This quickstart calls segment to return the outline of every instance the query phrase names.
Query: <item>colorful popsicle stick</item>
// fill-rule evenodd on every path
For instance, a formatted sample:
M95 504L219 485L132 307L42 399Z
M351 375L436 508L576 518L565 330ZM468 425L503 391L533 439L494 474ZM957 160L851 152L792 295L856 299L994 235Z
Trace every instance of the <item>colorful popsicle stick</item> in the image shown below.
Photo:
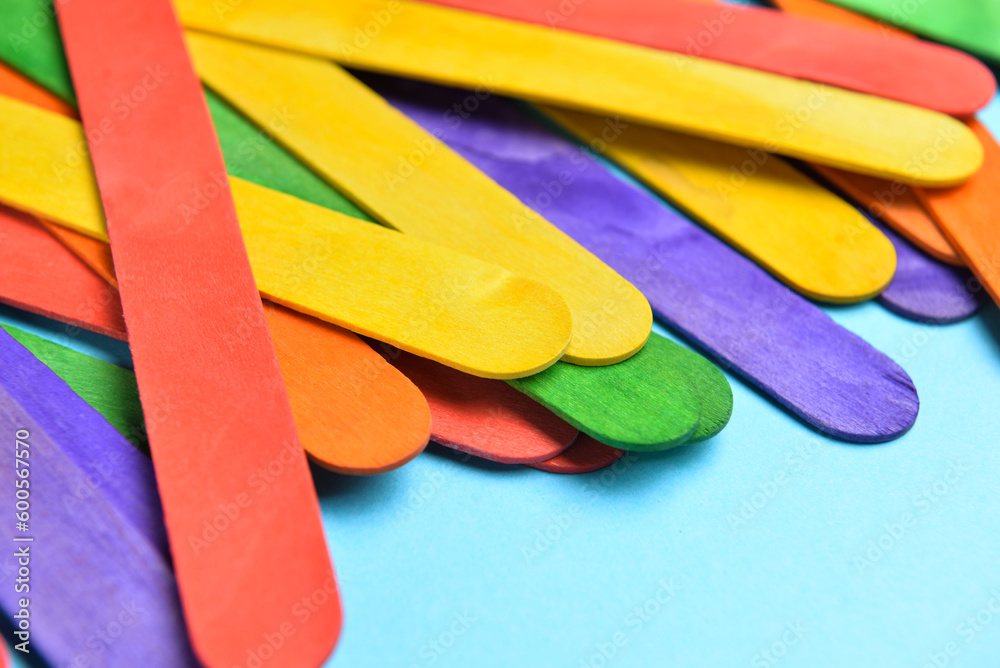
M495 377L530 374L551 364L564 352L572 329L571 316L561 297L545 285L511 274L497 266L354 219L239 179L231 180L247 249L259 288L266 297L295 309L474 374ZM78 152L83 136L79 123L0 96L0 154L0 201L106 241L105 226L91 166ZM208 199L203 191L218 192L219 185L214 181L186 191L191 207ZM75 162L67 160L67 154L78 156Z
M58 7L58 18L103 205L148 433L184 614L195 653L207 667L229 668L289 622L289 610L314 591L327 590L328 603L295 629L295 641L269 646L282 666L316 666L332 652L340 633L342 617L337 586L308 469L246 251L215 132L169 0L154 0L138 4L114 0L78 0ZM295 545L294 569L283 551L273 549L276 535ZM220 515L228 526L209 537L204 533ZM251 483L272 465L279 469L265 484ZM193 440L208 445L192 452Z
M603 153L666 198L680 205L710 230L801 294L816 300L838 303L860 302L875 296L889 284L897 267L893 245L855 209L779 157L726 144L642 126L623 127L620 136L606 146ZM594 116L547 107L542 110L592 146L607 126L607 120Z
M272 185L289 193L322 205L338 207L344 199L331 186L321 181L322 186L331 192L328 196L318 192L315 175L285 153L268 138L269 131L257 130L216 96L209 93L207 97L224 151L231 161L245 155L248 146L259 148L261 152L241 162L245 174L249 179L266 186ZM731 391L724 377L699 357L680 346L672 345L661 349L660 364L665 372L673 368L693 365L697 368L703 368L701 394L712 393L705 398L708 409L702 409L703 417L692 440L708 438L725 424L731 411ZM664 425L659 416L673 404L664 399L655 406L648 407L619 402L614 407L625 425L631 425L637 438ZM77 239L69 245L103 276L113 274L109 256L106 249L95 254L93 248L88 249ZM585 405L594 401L594 397L574 392L573 376L570 368L560 376L566 386L562 395L569 403ZM288 178L275 182L273 170L267 169L264 163L277 155L281 166L281 170ZM661 437L668 442L678 438L689 429L691 425L668 425L673 433L663 433ZM357 216L352 204L339 209L346 213ZM60 66L56 62L50 69L58 71Z
M335 7L320 0L244 0L232 11L218 11L208 0L179 0L176 4L185 26L330 58L357 68L386 72L587 111L781 153L846 169L926 185L950 185L964 181L980 167L982 150L963 126L945 115L891 101L731 65L427 4L397 0L340 0ZM357 31L375 16L387 17L376 38L365 41L364 48L356 47ZM938 142L934 161L919 158Z
M0 58L20 72L36 80L59 97L63 102L75 104L75 98L55 15L54 3L50 0L3 0L0 15L0 29L6 37L0 41Z
M902 30L897 27L827 3L820 0L771 0L771 4L788 13L804 17L816 19L837 24L869 29L874 28L883 34L912 37L912 33ZM713 3L717 0L705 0Z
M516 273L546 283L565 297L573 313L574 333L564 360L590 366L616 363L634 354L648 338L652 318L648 305L639 292L586 251L448 149L407 120L356 79L331 62L193 33L187 40L199 72L207 85L264 128L275 107L286 109L296 120L274 130L275 138L332 183L347 192L378 220L409 235L489 261Z
M1000 63L1000 6L991 0L918 0L831 0L836 4L854 10L931 39L966 50L995 63Z
M673 0L589 0L572 5L572 12L560 11L564 0L509 0L499 3L488 0L432 0L438 4L586 34L709 59L888 98L958 116L971 115L989 103L998 88L992 74L981 62L959 51L934 44L884 36L824 22L798 18L765 8Z
M13 521L4 524L0 536L16 555L5 563L16 565L18 551L27 552L31 562L30 604L26 614L19 602L24 595L11 586L0 589L0 604L9 618L30 615L30 651L39 651L55 665L98 664L176 668L197 665L186 634L174 576L167 557L156 543L164 531L151 465L119 433L5 331L0 331L0 427L11 439L18 463L0 467L0 482L13 509L15 481L29 481L31 493L24 530L17 530ZM112 642L104 640L113 626L116 630Z
M892 182L812 164L811 168L827 181L870 214L886 223L896 232L935 259L954 265L961 265L962 261L922 205L911 187L899 182Z
M45 109L71 117L75 117L75 111L71 106L41 88L28 78L0 62L0 89L5 94L25 101Z
M43 338L8 325L0 325L16 340L62 379L77 395L98 412L123 436L141 451L148 456L148 439L143 418L142 408L133 372L102 360L94 358Z
M563 177L564 191L544 209L548 218L630 279L647 295L657 315L724 365L810 425L830 434L850 441L875 442L890 440L906 432L915 420L920 402L909 376L898 365L857 336L836 324L821 310L789 290L749 260L638 187L621 180L576 145L560 138L501 99L488 100L457 128L450 125L441 113L466 97L468 92L382 78L377 88L395 104L523 200L538 206L544 183Z
M879 218L912 243L933 257L944 262L958 265L962 264L957 254L944 237L909 186L899 182L892 182L813 164L814 169L872 215ZM775 3L785 12L866 30L882 37L894 35L913 40L912 34L845 9L816 0L780 0Z
M894 244L899 260L896 274L892 282L878 297L878 302L890 310L906 318L931 324L946 324L960 321L973 316L986 300L981 288L967 269L942 263L931 258L873 219L872 220Z
M28 215L0 205L0 301L22 309L92 331L123 340L125 329L120 300L116 292L85 266L76 261L72 253L55 240Z
M914 189L917 195L949 241L995 302L1000 303L1000 229L996 223L1000 218L1000 203L997 199L997 189L1000 182L1000 146L986 127L978 121L972 120L968 124L986 148L986 160L982 171L961 187L939 190Z
M431 439L445 446L480 457L508 464L536 463L558 456L577 438L578 430L562 420L547 409L500 381L478 378L458 372L431 361L394 349L385 349L386 358L419 388L426 398L432 413Z
M588 473L606 468L621 459L625 451L605 445L585 434L580 434L579 438L564 452L548 460L529 465L534 468L552 473L573 474L579 474Z
M633 451L658 451L688 442L700 421L697 385L693 378L689 380L682 374L665 374L658 357L671 342L654 333L638 353L625 362L607 367L582 367L573 372L568 365L559 364L533 376L509 381L511 385L551 408L555 414L605 444ZM644 431L636 432L635 426L621 419L620 405L646 406L651 413L659 417L659 422L651 422ZM592 402L581 405L570 400L572 396L580 393L594 397ZM565 375L570 373L575 387L570 388ZM665 404L667 410L655 410Z

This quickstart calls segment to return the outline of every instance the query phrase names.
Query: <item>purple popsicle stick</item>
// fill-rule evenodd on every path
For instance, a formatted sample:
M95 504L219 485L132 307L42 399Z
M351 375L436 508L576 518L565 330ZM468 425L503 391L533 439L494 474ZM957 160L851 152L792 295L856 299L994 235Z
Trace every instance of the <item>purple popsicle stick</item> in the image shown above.
M861 212L894 244L897 255L897 270L892 282L877 299L881 305L903 317L920 322L935 324L945 324L957 322L972 316L985 301L984 291L967 269L942 263L928 256L876 219Z
M121 503L137 504L150 497L151 466L147 460L145 470L120 463L129 459L109 457L107 452L134 451L133 447L65 384L4 331L0 329L0 433L8 447L8 462L0 468L0 486L5 507L15 508L15 481L23 480L14 464L15 436L27 444L28 459L29 487L27 530L18 530L13 519L0 523L0 539L13 550L28 548L29 591L15 592L14 577L21 577L19 557L0 557L0 606L18 629L21 598L30 600L30 648L57 666L97 665L166 668L197 666L186 636L175 580L168 561L149 536L162 531L162 518L154 518L158 526L141 530L135 523L141 514ZM73 494L88 477L69 453L83 440L90 440L90 453L100 461L115 461L115 485L94 485L83 499ZM48 410L38 411L38 405L48 402ZM13 542L30 537L33 541Z
M367 74L359 76L395 106L583 245L638 287L648 297L655 314L733 371L806 422L831 435L856 442L882 442L903 435L914 423L920 404L912 381L903 369L859 337L833 322L823 311L782 285L759 267L640 188L615 177L607 168L572 144L548 130L509 103L485 95Z

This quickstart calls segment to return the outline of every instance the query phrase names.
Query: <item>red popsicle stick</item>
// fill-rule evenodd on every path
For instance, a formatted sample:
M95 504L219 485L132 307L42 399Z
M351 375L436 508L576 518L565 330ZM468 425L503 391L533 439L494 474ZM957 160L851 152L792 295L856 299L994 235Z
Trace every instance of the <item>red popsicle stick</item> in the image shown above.
M771 9L675 0L587 0L581 3L558 0L431 0L436 3L499 16L735 64L800 79L810 80L901 101L955 115L968 116L989 103L996 91L996 83L990 71L977 60L957 50L927 42L920 42L787 15Z
M386 354L387 359L419 388L426 398L432 412L431 439L451 448L490 460L511 464L522 464L542 462L558 455L569 447L579 433L577 429L503 381L479 378L449 368L435 362L391 348ZM381 345L375 344L377 349L384 349Z
M578 474L587 473L602 469L612 465L624 455L624 451L602 444L586 434L581 433L577 441L564 452L551 459L529 465L535 468L553 473L572 474Z
M339 596L320 521L318 505L243 243L214 129L169 0L76 0L58 5L59 20L105 211L111 246L182 603L195 651L205 666L223 668L264 660L274 665L315 668L335 645L341 623ZM181 215L194 207L196 215Z
M78 260L73 254L41 227L33 217L0 205L0 301L24 310L121 340L126 340L125 327L118 293Z

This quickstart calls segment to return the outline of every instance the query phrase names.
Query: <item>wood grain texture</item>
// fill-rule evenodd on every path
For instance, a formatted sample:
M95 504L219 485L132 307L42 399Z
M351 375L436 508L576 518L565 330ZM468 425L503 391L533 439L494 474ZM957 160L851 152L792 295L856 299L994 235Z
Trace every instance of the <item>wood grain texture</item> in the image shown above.
M18 98L45 109L71 117L75 117L75 110L69 105L56 96L49 93L29 79L6 65L0 63L0 90L3 94Z
M12 439L19 430L27 430L29 483L32 494L28 532L17 532L13 521L4 523L0 536L9 545L28 548L31 556L31 653L40 652L54 665L119 665L177 668L197 666L185 629L175 579L161 541L164 529L151 466L119 433L5 331L0 331L0 429ZM13 509L15 481L20 480L13 462L0 468L4 500ZM19 610L18 595L11 585L0 590L0 605L9 616ZM112 642L99 641L100 634L107 638L112 624L119 630ZM11 542L29 536L33 542Z
M533 468L553 473L568 474L581 474L588 473L603 469L613 465L625 455L625 451L605 445L585 434L580 434L579 438L564 452L548 460L531 464Z
M143 2L80 0L59 6L58 17L103 204L136 373L186 623L197 658L208 667L231 667L289 620L289 611L305 596L326 588L329 602L295 629L296 641L271 648L282 666L316 666L333 651L343 623L337 587L320 519L319 508L242 237L216 135L169 0ZM295 544L294 568L286 552L273 549L275 535ZM250 482L275 462L282 472L258 487ZM203 532L221 515L225 526L209 538ZM209 445L193 453L190 446L194 439Z
M431 361L398 350L375 346L382 350L392 365L413 381L427 399L432 414L431 439L445 446L483 458L509 464L523 464L540 462L556 456L566 449L577 438L578 430L545 408L501 381L478 378L453 370Z
M433 0L439 4L557 28L718 61L884 97L957 116L970 115L987 105L997 91L992 73L979 61L957 50L925 42L916 42L815 20L803 19L765 8L687 2L680 0L590 0L572 5L573 11L562 11L562 0L508 0L500 4L491 0Z
M932 257L953 265L961 265L962 261L918 199L912 188L904 184L842 171L813 164L813 169L824 179L869 213L889 225L892 229Z
M986 161L982 171L961 187L938 190L915 189L916 193L950 243L996 303L1000 304L1000 227L996 224L1000 216L1000 203L997 199L997 192L1000 181L1000 146L986 127L975 119L968 124L986 148Z
M566 348L572 328L571 313L562 298L551 288L476 259L235 178L232 187L246 245L260 294L294 309L465 371L488 377L508 377L533 373L552 364ZM0 200L98 239L108 239L93 173L85 160L65 161L83 139L82 130L76 122L5 97L0 97L0 156ZM226 177L220 175L186 192L191 207L213 201L198 189L212 187L216 193Z
M620 136L607 144L603 153L653 189L688 212L711 231L798 292L813 299L835 303L850 303L873 298L889 284L897 264L892 244L855 209L779 157L672 132L639 126L622 127ZM590 145L610 126L608 121L599 117L546 107L542 110Z
M295 120L273 130L278 141L363 206L374 218L406 234L498 264L517 274L548 284L565 298L573 314L574 330L565 361L588 365L612 364L630 356L647 340L652 316L640 293L594 257L446 147L390 107L381 98L332 62L192 33L187 39L197 68L205 83L263 127L278 108L286 110Z
M902 183L856 174L814 164L814 169L872 215L884 221L898 233L922 250L940 261L957 265L963 264L960 259L919 201L910 187ZM775 3L786 13L809 17L866 30L881 37L892 35L914 40L914 36L893 26L819 0L779 0Z
M124 437L145 454L149 455L149 447L138 389L133 372L102 360L97 359L11 326L3 325L4 329L16 340L57 375L81 398L99 413Z
M980 284L967 269L936 261L872 218L873 224L879 225L884 233L894 244L899 260L896 274L892 282L878 298L879 303L890 310L906 318L930 324L947 324L961 321L974 315L986 300Z
M964 127L945 115L887 100L722 63L421 3L392 0L340 0L335 8L322 0L244 0L235 12L219 12L209 0L178 0L177 7L185 26L326 57L354 67L491 92L607 115L779 153L845 169L926 185L952 185L966 180L981 164L982 149ZM356 32L375 14L387 16L385 28L363 48L355 47ZM933 162L918 167L912 163L944 133L952 142Z
M995 63L1000 63L1000 40L996 39L1000 31L1000 6L991 0L968 0L958 3L953 0L923 0L913 3L902 0L831 0L836 4L867 15L920 35L967 51Z
M899 366L767 274L761 268L701 228L673 211L646 191L615 176L598 161L504 101L488 100L457 129L441 121L440 110L462 100L468 93L383 77L378 88L398 105L405 99L407 112L441 136L476 165L527 202L538 203L545 190L539 184L561 179L564 191L545 208L548 218L633 282L649 299L657 316L700 347L726 369L738 375L810 425L834 436L860 442L889 440L906 432L916 419L919 402L911 380Z
M626 361L606 367L572 367L564 363L559 363L539 374L509 382L517 389L550 408L555 414L605 444L632 451L659 451L689 442L698 426L701 416L698 388L685 374L690 368L682 368L685 373L679 374L664 370L663 357L671 356L673 343L653 332L643 349ZM642 422L621 419L638 406L648 418ZM586 403L572 400L577 396L590 397ZM565 374L572 374L573 387L566 381Z
M73 254L55 239L31 216L0 205L0 301L24 310L125 341L125 327L119 296L98 275L77 261Z
M398 468L419 454L428 442L430 417L427 402L414 385L351 332L267 302L263 304L302 445L311 460L324 467L349 475L368 475ZM145 449L148 445L133 373L67 350L69 360L61 366L43 360L134 443ZM80 282L63 285L63 292L77 303L92 304L81 327L95 332L99 327L92 324L113 315L118 293L107 285L92 286ZM53 225L63 233L63 241L72 245L77 256L90 256L90 261L111 268L108 245ZM22 244L12 247L28 270L41 271L44 267L23 260L33 258L33 246ZM79 265L77 258L67 256L54 263L52 254L48 261L58 276L68 266ZM115 335L124 340L126 336L123 323ZM108 293L115 299L107 303L99 298ZM22 341L38 356L38 347ZM111 285L116 285L112 268ZM56 320L67 321L56 314Z

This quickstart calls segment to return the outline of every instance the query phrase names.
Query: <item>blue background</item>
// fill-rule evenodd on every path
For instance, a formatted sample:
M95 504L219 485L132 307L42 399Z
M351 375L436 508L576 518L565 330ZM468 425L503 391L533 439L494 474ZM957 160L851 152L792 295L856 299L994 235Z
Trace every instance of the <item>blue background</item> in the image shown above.
M1000 663L1000 313L992 303L973 319L957 325L927 326L901 319L874 303L826 309L834 319L901 363L921 393L921 411L915 427L903 438L883 445L853 445L822 437L732 376L735 408L730 426L712 441L652 456L631 455L613 470L578 476L562 476L471 459L435 445L402 470L371 478L349 478L314 469L328 538L341 583L346 620L340 643L328 666L470 667L475 666L656 666L919 667L930 665L981 668ZM127 347L96 335L64 336L62 326L0 307L0 319L128 367ZM1000 102L982 117L1000 132Z

